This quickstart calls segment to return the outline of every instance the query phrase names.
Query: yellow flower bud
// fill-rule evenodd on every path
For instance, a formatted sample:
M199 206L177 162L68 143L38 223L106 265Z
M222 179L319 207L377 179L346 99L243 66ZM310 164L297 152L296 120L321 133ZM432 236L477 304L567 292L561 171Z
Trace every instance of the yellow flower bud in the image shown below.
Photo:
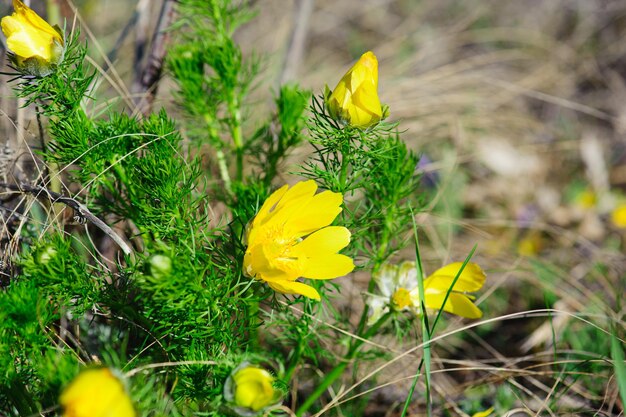
M357 128L367 128L379 122L383 117L383 110L377 93L378 83L378 63L376 57L370 50L362 55L359 60L343 77L332 92L326 95L326 104L331 116L336 120Z
M615 208L611 213L611 219L613 224L618 228L625 229L626 227L626 203L622 203Z
M57 250L53 247L52 246L48 246L48 247L42 249L39 253L37 259L39 263L39 264L44 265L48 264L57 254Z
M159 254L152 256L148 262L150 275L157 279L163 279L167 278L170 274L172 270L172 261L170 257L163 255Z
M64 42L60 33L28 7L19 0L12 0L15 11L12 15L3 17L1 21L1 28L7 39L8 49L14 54L13 59L17 67L32 75L45 76L52 72L52 66L57 65L62 59L64 52Z
M274 377L265 369L244 363L233 371L226 384L225 389L225 398L235 406L235 410L241 415L254 415L272 405L276 403L280 397L280 392L273 387Z
M63 417L135 417L135 411L122 383L109 368L95 368L82 371L66 388L61 395L60 402L63 408Z
M589 210L596 206L598 198L596 194L590 189L586 189L581 192L576 196L575 201L581 208Z

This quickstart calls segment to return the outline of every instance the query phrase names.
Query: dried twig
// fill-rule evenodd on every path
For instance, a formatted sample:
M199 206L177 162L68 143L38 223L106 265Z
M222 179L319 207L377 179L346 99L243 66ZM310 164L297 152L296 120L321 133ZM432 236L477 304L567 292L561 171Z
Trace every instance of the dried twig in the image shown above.
M279 79L281 85L293 80L297 74L298 67L302 60L308 32L310 16L313 12L315 0L298 0L295 19L288 49L285 55L283 69Z
M17 184L9 184L0 182L0 187L15 191L32 194L36 197L45 197L53 203L62 203L73 209L75 213L75 220L83 225L87 220L93 224L114 241L115 241L126 255L130 255L133 251L128 244L104 222L90 212L88 208L73 198L67 197L40 186L35 186L23 183Z
M139 0L134 12L136 28L135 29L135 50L133 66L135 78L133 82L132 90L135 92L140 92L142 88L143 64L147 51L149 31L150 15L151 4L150 0Z
M175 6L176 0L164 0L162 6L159 17L157 26L152 39L150 53L143 71L137 77L136 82L133 88L133 92L137 93L137 111L145 115L151 111L152 105L157 92L158 82L162 71L162 67L166 52L166 44L169 37L167 30L174 19L175 13Z
M103 65L103 71L107 71L109 67L109 63L113 63L117 59L117 55L124 41L136 24L137 23L138 15L137 11L135 10L120 33L114 45L109 52L105 61Z

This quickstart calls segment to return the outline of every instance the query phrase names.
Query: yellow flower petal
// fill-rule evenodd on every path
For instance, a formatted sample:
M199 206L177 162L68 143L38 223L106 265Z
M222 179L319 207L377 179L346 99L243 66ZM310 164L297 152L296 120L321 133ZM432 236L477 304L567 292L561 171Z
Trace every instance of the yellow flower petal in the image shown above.
M289 229L285 232L291 232L295 236L300 237L311 233L316 230L329 225L337 216L342 210L341 205L343 198L341 194L329 191L324 191L312 197L304 208L293 213L289 220Z
M290 253L293 256L307 259L301 276L308 278L321 279L331 279L346 275L354 269L354 265L352 259L344 255L337 254L337 252L349 244L350 240L350 233L345 227L333 226L329 226L310 235L301 242L293 247Z
M13 4L16 14L26 23L30 26L43 33L48 35L49 37L58 39L60 42L62 39L58 32L47 22L31 9L25 5L22 1L18 0L13 0Z
M317 190L317 186L314 180L308 180L299 182L289 188L278 203L274 212L275 216L282 213L280 211L286 211L288 216L293 208L297 208L310 200Z
M611 214L611 218L612 222L616 227L621 228L626 228L626 203L620 205L613 210Z
M264 223L267 219L268 214L272 211L285 194L289 188L289 185L285 185L272 193L267 199L261 207L258 212L253 221L254 224L256 225Z
M475 319L482 317L482 313L479 308L474 305L467 295L456 293L450 293L443 310L450 313L466 318ZM446 294L441 292L431 293L427 291L425 295L425 300L426 308L440 310L444 301Z
M354 267L353 261L349 256L338 254L334 254L323 257L310 258L307 263L302 275L305 278L320 279L324 280L338 278L346 275L353 271Z
M319 301L321 298L319 294L316 289L308 285L295 281L268 281L269 286L276 291L286 294L299 294Z
M469 262L466 265L454 286L453 291L464 292L474 292L479 290L484 284L486 277L479 265ZM425 289L431 288L446 292L451 286L454 279L461 269L462 262L456 262L447 265L439 269L425 279L424 284Z
M487 417L494 412L494 407L492 407L482 412L478 412L472 415L472 417Z
M351 90L348 89L345 82L340 82L332 93L331 98L333 101L334 108L335 108L346 113L348 112L344 109L350 104L351 100Z
M346 75L350 79L349 84L353 92L357 90L363 83L368 81L373 83L372 87L375 89L378 85L378 62L376 56L370 51L363 54L355 65L350 69Z
M351 99L358 109L360 109L367 113L372 118L382 118L382 107L377 94L376 93L376 88L371 80L367 80L362 84L362 88L356 90Z
M22 31L23 25L16 17L12 16L6 16L1 19L0 25L4 34L8 37L15 32Z
M297 257L299 256L318 257L338 252L349 244L351 235L347 228L339 226L328 226L311 234L291 249L290 254Z
M108 368L86 369L80 373L61 394L60 401L63 408L63 417L135 417L135 411L121 381Z
M255 218L253 224L253 228L259 228L263 227L267 228L285 224L293 214L306 207L317 190L317 186L313 180L300 182L289 188L285 189L286 185L269 197L267 201L276 200L275 193L281 197L275 203L266 207L267 203L263 205L259 213Z
M25 29L12 33L11 37L7 37L7 47L18 56L24 58L29 58L37 56L45 60L50 60L51 56L50 48L46 46L46 40L37 33L28 28L23 28ZM4 24L7 18L2 21L3 32L6 25Z

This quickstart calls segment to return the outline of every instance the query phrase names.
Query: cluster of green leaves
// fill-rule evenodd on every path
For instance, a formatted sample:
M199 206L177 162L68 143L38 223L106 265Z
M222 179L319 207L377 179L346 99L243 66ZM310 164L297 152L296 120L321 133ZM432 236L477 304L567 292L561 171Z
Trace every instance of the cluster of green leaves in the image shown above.
M61 234L53 227L41 239L41 245L24 251L15 262L20 272L0 296L5 318L0 335L4 375L0 408L12 415L31 415L57 404L60 390L78 372L79 364L94 361L120 368L139 367L145 363L218 360L217 366L188 366L164 374L159 380L147 379L148 386L174 387L180 410L202 411L210 415L224 415L220 402L223 384L228 373L246 357L249 344L255 341L258 322L259 285L250 288L252 281L242 278L240 271L241 243L211 223L209 201L202 180L207 178L201 167L200 158L183 148L182 137L164 111L142 118L109 110L107 116L98 118L87 114L81 105L94 79L94 72L83 64L86 50L73 35L68 41L65 59L56 72L44 78L21 78L15 90L30 104L35 104L47 123L50 138L43 157L69 174L71 187L90 210L112 223L119 223L117 229L130 236L136 250L133 256L108 262L99 253L106 241L97 229L89 227L93 242L76 229L73 236ZM147 410L166 407L153 402L145 391L135 393ZM240 101L240 88L220 80L229 90L220 91L231 99ZM240 214L248 220L258 204L257 199ZM63 372L50 372L59 361L66 363Z
M264 122L259 120L259 126L244 128L244 115L249 114L251 107L246 105L246 96L250 89L260 61L252 56L250 64L244 61L239 47L232 39L233 31L251 17L246 6L235 7L230 1L219 0L209 2L189 1L182 4L183 17L177 27L180 31L177 46L170 51L168 59L169 68L178 84L178 101L184 112L184 127L194 142L212 146L209 150L218 166L219 180L211 195L229 207L232 219L229 228L231 235L231 248L242 253L245 249L240 243L245 240L245 226L271 191L275 177L279 174L291 150L303 142L310 94L295 85L282 85L275 100L275 111ZM276 329L277 338L265 341L271 346L260 347L278 366L285 368L284 378L288 379L305 358L317 358L313 318L319 308L318 304L301 298L289 301L285 305L272 301L270 313L246 311L247 315L259 316L259 325L264 322L268 327ZM293 313L292 307L304 311L303 315Z
M0 383L0 408L10 415L29 415L57 405L59 390L75 376L82 364L97 362L126 371L157 363L186 363L154 374L141 372L133 374L132 393L139 410L146 413L150 410L177 415L221 416L229 413L222 396L223 384L232 369L245 360L273 365L287 383L305 362L318 366L325 358L319 354L324 338L337 337L320 324L321 313L342 320L327 300L335 283L315 282L324 300L318 304L302 297L279 302L268 288L240 273L245 245L245 227L274 187L291 151L305 141L307 128L316 153L300 174L347 198L341 222L354 233L349 255L362 260L360 267L374 270L407 244L412 209L419 209L417 158L400 139L395 125L383 124L366 131L340 126L329 117L322 102L313 98L312 119L307 115L311 94L295 85L282 85L275 99L275 108L254 126L244 124L253 108L246 102L261 60L245 59L232 34L251 17L249 5L223 0L181 0L180 21L176 23L176 42L166 64L177 84L178 103L183 113L179 126L163 110L142 118L107 108L102 117L87 113L84 105L94 81L94 71L85 64L86 49L75 35L68 39L65 58L56 71L45 78L21 78L15 87L18 95L37 108L50 136L42 156L64 175L79 201L129 239L135 251L130 256L106 259L114 250L96 227L76 228L49 218L50 228L41 228L40 244L24 250L14 262L20 271L0 297L0 352L5 378ZM346 361L320 386L299 414L304 413L359 353L360 343L347 342ZM216 227L213 208L225 206L231 223ZM356 332L367 339L376 329L365 329L366 310ZM207 152L218 167L205 169L203 159ZM184 141L178 129L185 131L190 141Z
M180 3L181 18L174 28L177 34L176 44L168 53L168 67L178 85L177 102L184 112L183 118L185 130L194 143L211 145L208 152L216 162L221 181L215 189L217 198L227 203L235 212L242 206L256 206L258 202L247 200L249 194L258 199L259 179L263 180L264 189L268 190L290 150L302 142L305 113L308 106L309 93L294 85L282 86L275 100L276 110L266 123L261 122L251 135L247 135L244 121L250 119L253 107L247 103L247 97L251 90L261 62L259 58L253 56L245 59L240 48L232 38L234 31L252 17L251 9L245 2L188 0ZM222 183L226 192L219 192Z
M191 119L188 124L190 137L201 143L208 143L216 150L221 174L226 186L230 188L230 179L229 166L235 165L236 179L240 181L243 177L243 159L244 147L242 106L258 68L258 61L254 60L244 62L240 48L232 39L233 32L251 17L248 7L237 7L228 1L219 0L203 1L194 0L182 2L180 6L182 18L174 28L179 34L177 45L169 55L169 66L179 86L178 95L178 102ZM223 153L234 154L235 158L227 158Z
M8 289L0 293L0 368L2 372L0 386L0 407L7 412L14 410L21 415L31 415L39 412L42 404L55 404L58 391L78 369L77 358L72 350L64 348L75 343L69 335L59 337L56 327L60 320L68 316L81 317L95 302L98 291L102 290L106 283L95 279L82 259L71 249L69 241L53 233L24 256L21 262L22 276L14 279Z
M88 93L95 76L95 71L87 66L85 58L88 51L80 43L80 34L78 31L68 36L65 56L55 69L53 77L42 77L26 76L18 78L19 84L16 95L25 99L25 105L37 105L43 102L46 103L45 109L41 109L42 114L49 117L61 117L78 110L83 100Z
M348 126L342 126L330 116L321 98L314 98L312 108L313 114L309 128L312 143L315 148L315 155L303 168L301 175L316 180L325 188L344 194L349 201L343 214L343 222L352 232L355 237L351 250L356 256L364 256L368 263L365 267L374 271L400 249L407 245L413 213L420 210L422 202L417 192L421 175L417 168L419 156L410 150L400 138L396 124L382 123L366 131Z

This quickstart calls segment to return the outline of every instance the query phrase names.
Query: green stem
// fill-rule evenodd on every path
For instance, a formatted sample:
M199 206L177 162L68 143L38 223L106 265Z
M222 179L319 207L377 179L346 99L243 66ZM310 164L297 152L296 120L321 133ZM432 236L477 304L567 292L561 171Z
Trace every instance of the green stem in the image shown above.
M421 314L423 349L423 357L419 367L418 372L414 378L402 412L401 417L405 416L412 398L421 370L422 364L426 365L425 376L427 414L428 417L432 415L431 393L430 389L431 351L430 341L434 327L430 329L425 302L424 275L419 244L418 230L413 212L412 207L409 207L413 225L413 230L415 249L415 255Z
M367 339L376 333L381 326L385 323L390 316L391 313L386 313L371 327L368 330L362 337L354 338L350 348L347 353L343 361L329 372L313 392L312 394L307 397L300 407L296 410L295 414L297 417L301 417L315 402L320 396L324 394L329 386L333 383L342 375L346 368L356 356L360 348Z
M372 274L377 273L381 266L385 258L385 254L390 240L390 219L392 219L395 214L395 210L393 205L386 214L381 235L379 246L374 264L372 268ZM358 335L362 333L366 323L369 309L365 308L362 313L358 325L356 334ZM368 293L372 293L375 288L375 281L371 278L368 285Z
M224 183L226 190L230 193L232 193L231 180L228 168L227 158L222 149L224 145L215 127L215 120L212 114L204 114L204 119L207 127L208 135L208 142L214 146L216 144L220 144L216 152L216 156L220 175Z
M304 402L297 410L295 414L297 417L301 417L321 395L325 393L328 387L337 379L342 375L349 362L347 361L341 363L334 368L329 372L321 383L315 390Z
M299 363L303 348L303 343L302 338L299 338L296 350L293 356L290 361L291 363L289 367L286 371L283 378L286 381L290 381L294 372L296 368Z
M216 153L217 160L220 173L225 186L230 193L232 189L231 186L231 181L224 152L220 148Z
M249 345L255 350L259 348L259 329L262 324L262 320L259 316L259 300L251 300L249 304L248 315L250 319L249 325L250 333L250 340Z
M290 381L292 376L296 369L300 361L302 354L309 339L298 332L297 343L289 360L289 366L285 372L284 381ZM306 302L303 307L303 311L307 314L312 314L310 302Z
M58 4L56 1L48 0L46 2L47 19L45 19L49 22L61 22L59 25L62 26L62 22L61 15L60 9Z
M243 178L243 149L240 148L236 150L236 161L237 169L236 173L237 173L236 177L240 182Z
M347 156L344 154L342 154L342 158L340 174L340 181L339 179L340 190L339 190L342 194L345 193L347 187L346 183L347 177L347 171L348 165Z
M229 110L231 115L232 123L231 132L236 154L236 177L240 182L243 178L243 138L241 118L241 112L239 106L239 101L233 94L230 98L229 103Z

